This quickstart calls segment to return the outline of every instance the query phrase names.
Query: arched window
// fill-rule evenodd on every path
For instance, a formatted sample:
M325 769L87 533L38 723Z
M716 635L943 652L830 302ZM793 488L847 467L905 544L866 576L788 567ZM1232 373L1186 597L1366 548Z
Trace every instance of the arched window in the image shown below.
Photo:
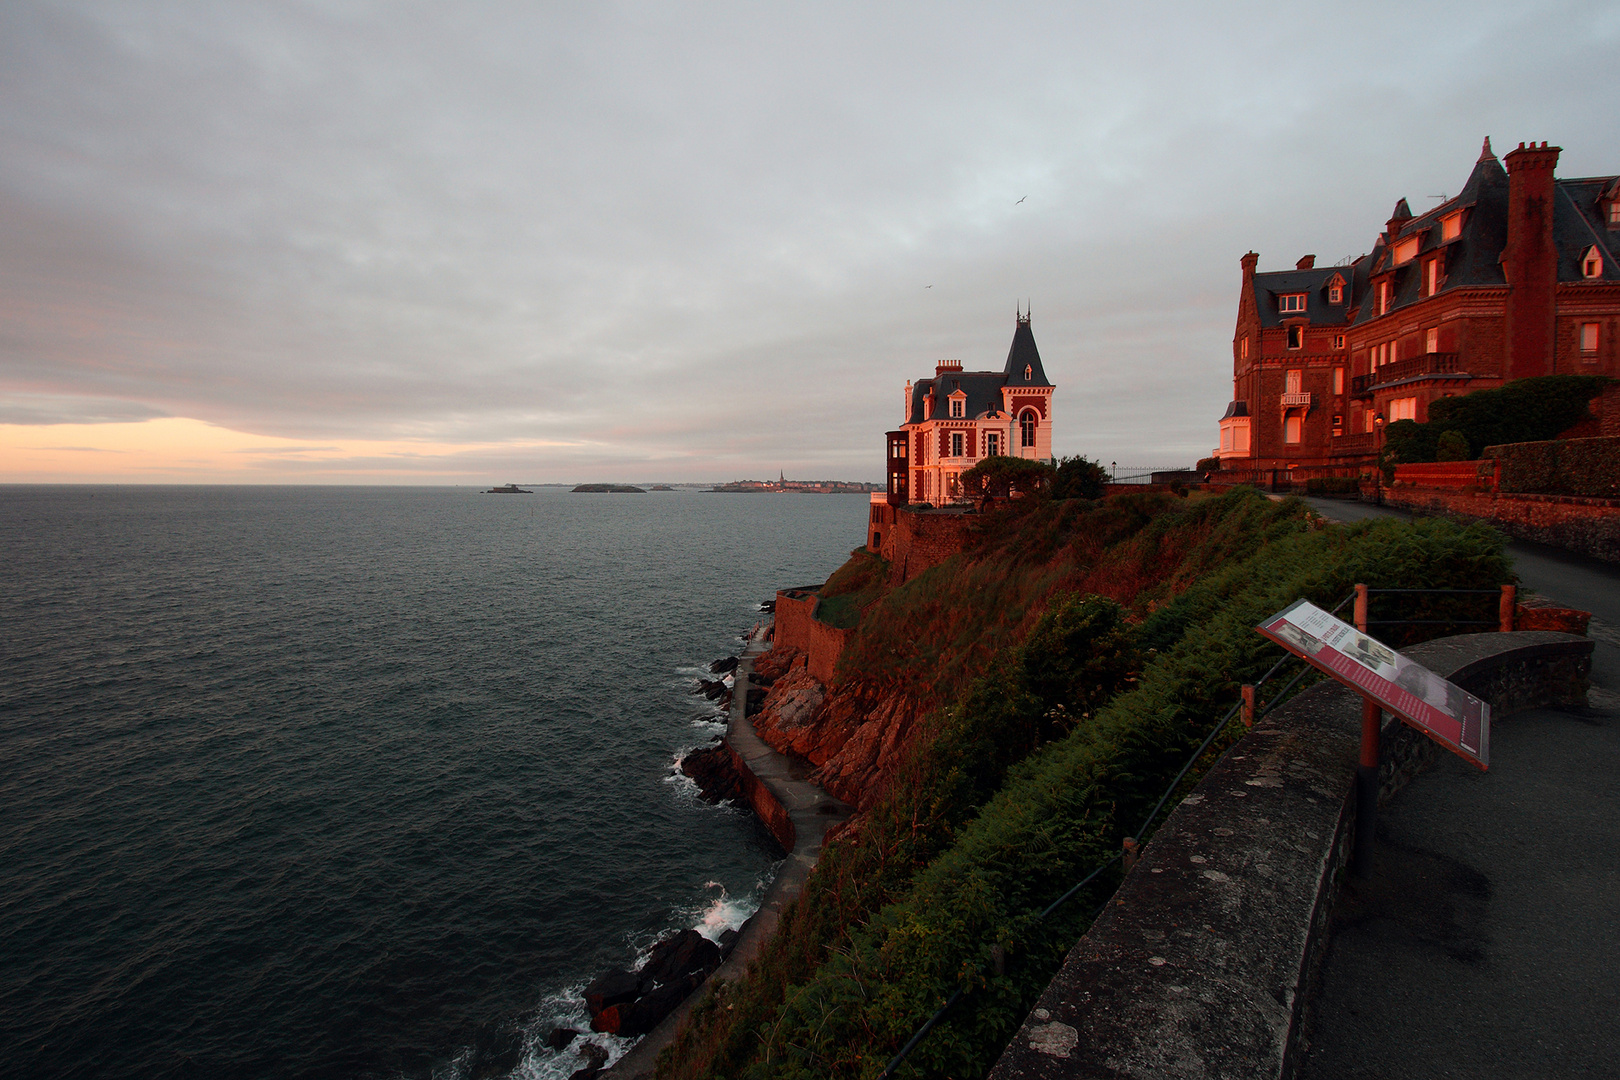
M1034 410L1026 410L1021 414L1020 421L1021 447L1033 447L1037 444L1035 438L1037 418Z
M1025 372L1026 383L1032 380L1032 365L1026 365Z

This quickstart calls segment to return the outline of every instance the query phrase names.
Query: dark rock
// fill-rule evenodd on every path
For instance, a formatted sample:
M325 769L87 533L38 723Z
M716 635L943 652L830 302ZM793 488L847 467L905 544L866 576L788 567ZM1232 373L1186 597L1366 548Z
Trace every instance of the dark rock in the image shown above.
M769 688L774 684L775 678L760 674L756 674L750 677L751 688Z
M584 996L587 1007L593 1019L604 1010L614 1005L633 1000L640 992L640 979L638 975L621 969L607 971L585 987Z
M608 1034L618 1034L621 1022L621 1009L624 1005L615 1005L603 1009L602 1011L593 1016L590 1026L593 1032Z
M739 661L738 657L732 656L715 660L709 666L709 671L713 674L722 675L733 671L737 668Z
M729 753L724 746L717 745L689 752L683 757L680 766L681 772L692 779L698 786L702 800L712 803L742 798L743 794L741 782Z
M646 963L639 972L643 994L649 991L655 986L673 984L696 974L700 980L718 967L721 959L718 947L695 930L686 929L662 940L653 946Z
M588 1042L582 1045L578 1053L587 1063L586 1067L571 1074L570 1080L590 1080L601 1072L606 1063L607 1053L603 1048L593 1043Z
M732 698L732 693L729 688L716 703L722 710L729 710Z
M752 687L748 690L747 699L751 705L757 702L762 703L767 695L767 691L761 687Z
M728 928L719 935L717 943L723 958L728 957L733 950L740 937L740 932L736 929Z
M547 1035L544 1040L544 1045L551 1050L560 1051L566 1048L581 1033L574 1029L562 1027L554 1027Z
M654 989L631 1004L619 1007L619 1023L617 1034L624 1038L648 1034L673 1011L694 990L701 984L705 976L701 974L694 974Z
M727 693L729 689L723 680L707 680L699 678L700 687L698 691L711 701L715 700Z

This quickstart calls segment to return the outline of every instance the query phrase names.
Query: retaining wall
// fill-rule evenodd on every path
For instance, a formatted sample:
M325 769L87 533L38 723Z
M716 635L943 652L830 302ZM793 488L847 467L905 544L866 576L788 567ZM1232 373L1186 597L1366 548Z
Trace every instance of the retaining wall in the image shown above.
M916 511L900 508L895 515L895 520L882 531L881 555L890 565L890 583L896 585L903 584L965 549L971 517L968 512L952 510Z
M1551 495L1473 493L1416 488L1386 487L1383 492L1384 503L1422 514L1442 514L1484 520L1512 537L1558 546L1610 562L1620 562L1620 500Z
M1300 1038L1326 946L1333 907L1354 834L1354 777L1359 745L1360 697L1336 682L1307 690L1255 726L1164 822L1090 931L1073 947L1065 963L990 1074L991 1080L1092 1077L1131 1078L1292 1077L1297 1069ZM1413 646L1406 654L1492 703L1493 720L1531 706L1584 703L1592 644L1571 634L1530 633L1463 635ZM1381 741L1383 798L1394 793L1438 752L1433 742L1392 720Z
M825 686L830 685L843 649L853 631L835 627L814 618L820 600L816 594L799 590L786 590L776 593L774 646L805 653L809 673Z

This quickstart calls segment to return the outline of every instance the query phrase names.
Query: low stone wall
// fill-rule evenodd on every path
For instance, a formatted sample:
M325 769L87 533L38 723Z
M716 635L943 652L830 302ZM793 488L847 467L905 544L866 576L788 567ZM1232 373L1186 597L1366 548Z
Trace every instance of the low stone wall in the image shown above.
M1133 1078L1291 1077L1326 943L1338 886L1354 833L1354 777L1359 745L1360 697L1336 682L1309 689L1254 727L1164 822L1090 931L1079 941L990 1074L991 1080L1088 1077ZM1415 646L1405 653L1493 703L1493 720L1529 706L1583 703L1592 644L1569 634L1531 633L1463 635ZM1431 741L1393 721L1383 731L1383 796L1388 797L1437 752Z
M1490 490L1494 488L1495 464L1492 460L1472 460L1467 461L1406 464L1398 465L1395 470L1392 487L1407 487L1453 491L1460 490L1472 491L1481 489Z
M816 594L802 590L784 590L777 593L773 646L805 653L810 674L825 686L830 685L843 649L853 631L834 627L817 619L815 615L820 600Z
M1386 487L1383 493L1384 503L1422 514L1444 514L1486 521L1514 538L1549 544L1612 562L1620 562L1620 500L1551 495L1470 493L1427 489Z

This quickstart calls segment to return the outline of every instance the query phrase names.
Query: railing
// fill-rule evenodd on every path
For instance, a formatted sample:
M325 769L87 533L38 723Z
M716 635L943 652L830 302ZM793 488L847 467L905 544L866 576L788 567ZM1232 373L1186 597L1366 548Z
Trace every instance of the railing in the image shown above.
M1282 393L1281 398L1281 407L1309 407L1312 402L1312 393L1308 392L1300 392Z
M1120 466L1112 462L1109 468L1109 482L1115 484L1136 484L1147 485L1152 483L1152 475L1156 473L1185 471L1184 466Z
M1407 379L1430 375L1451 375L1466 374L1461 368L1459 353L1431 353L1385 364L1369 375L1353 376L1352 381L1352 393L1358 395L1370 392L1379 386Z
M1363 433L1332 437L1330 444L1330 453L1337 455L1363 455L1372 453L1376 450L1375 433Z

